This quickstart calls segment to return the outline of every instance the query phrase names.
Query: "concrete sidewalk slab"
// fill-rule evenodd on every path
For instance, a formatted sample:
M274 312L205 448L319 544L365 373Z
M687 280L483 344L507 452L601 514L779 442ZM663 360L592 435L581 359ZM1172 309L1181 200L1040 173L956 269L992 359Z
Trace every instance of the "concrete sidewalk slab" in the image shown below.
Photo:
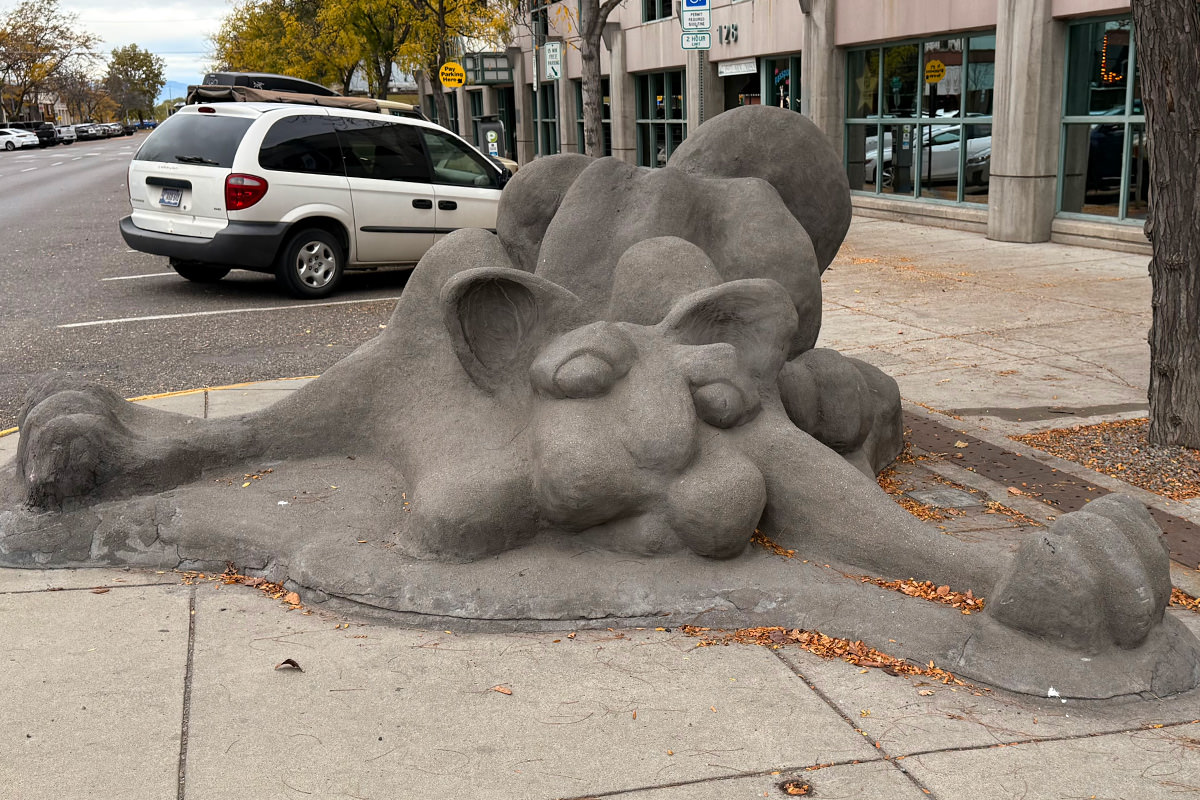
M178 586L180 577L176 573L133 568L93 569L3 570L0 574L3 578L0 582L0 595L19 592L47 592L103 588L117 588L144 585L161 585Z
M325 616L288 613L241 588L198 587L194 675L186 783L197 796L309 794L412 797L463 796L484 787L496 797L572 797L823 763L877 758L873 750L771 652L760 648L696 648L694 639L666 631L587 631L576 634L470 635L362 624L345 627ZM295 658L305 671L272 669L286 658Z
M902 761L906 768L937 797L969 798L1022 798L1026 800L1062 800L1066 798L1136 798L1140 800L1166 800L1192 795L1200 789L1200 722L1177 727L1146 730L1052 742L1042 742L1003 746L992 746L974 750L911 756Z
M135 800L176 796L189 621L188 590L176 587L116 587L102 594L69 591L28 594L0 594L0 642L5 643L0 661L0 686L4 690L0 728L0 795L23 800L56 800L63 797L127 798ZM4 570L0 582L7 585L11 570Z

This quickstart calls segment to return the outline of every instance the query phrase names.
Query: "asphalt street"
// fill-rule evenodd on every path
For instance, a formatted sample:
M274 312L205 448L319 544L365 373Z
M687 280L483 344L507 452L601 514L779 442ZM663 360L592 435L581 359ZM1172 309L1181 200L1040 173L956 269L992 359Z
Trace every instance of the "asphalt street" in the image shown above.
M41 374L55 369L81 374L131 396L289 376L318 374L377 333L389 318L408 275L404 271L349 273L340 293L320 302L297 300L281 294L272 276L235 270L223 282L207 285L190 283L171 272L166 259L131 251L120 236L117 221L130 212L126 184L127 165L146 134L42 149L0 153L0 219L7 256L0 293L0 429L14 425L28 388Z

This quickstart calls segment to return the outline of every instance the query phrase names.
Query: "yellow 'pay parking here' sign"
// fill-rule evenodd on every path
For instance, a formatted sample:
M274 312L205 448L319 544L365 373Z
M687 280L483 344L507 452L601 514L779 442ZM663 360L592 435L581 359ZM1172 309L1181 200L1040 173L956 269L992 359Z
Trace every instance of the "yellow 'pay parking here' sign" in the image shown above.
M439 71L439 77L443 86L454 88L461 87L465 82L465 70L461 65L455 62L448 62L443 65Z

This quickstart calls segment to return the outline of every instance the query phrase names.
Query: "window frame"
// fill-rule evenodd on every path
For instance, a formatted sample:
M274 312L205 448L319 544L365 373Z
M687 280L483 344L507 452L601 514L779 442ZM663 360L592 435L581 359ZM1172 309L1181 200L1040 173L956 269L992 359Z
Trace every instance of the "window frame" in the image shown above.
M1067 25L1064 62L1059 149L1056 186L1056 217L1143 226L1147 218L1128 216L1133 131L1140 125L1142 141L1146 138L1147 127L1143 104L1143 113L1134 113L1135 94L1140 70L1137 63L1137 41L1135 28L1130 14L1119 14L1084 18L1072 21ZM1131 71L1126 80L1124 110L1121 114L1068 114L1073 41L1072 32L1084 26L1101 25L1117 21L1129 21L1129 51L1127 60ZM1063 209L1068 138L1068 126L1089 124L1092 130L1101 125L1118 125L1122 126L1121 176L1119 186L1117 215L1090 214L1082 211L1067 211Z
M926 151L932 161L932 146L923 145L923 129L929 128L933 137L933 127L958 127L960 143L970 141L964 128L980 126L994 131L994 74L992 90L992 113L978 116L967 116L965 100L972 63L972 50L985 51L989 48L971 45L973 40L995 38L996 30L989 28L953 32L846 49L845 108L852 109L854 84L853 58L871 53L876 53L873 113L860 116L847 115L843 122L843 164L849 173L851 128L865 127L868 139L873 134L876 138L878 152L882 150L885 134L894 128L908 128L913 141L912 176L912 190L904 193L884 192L882 165L876 165L874 190L852 187L853 194L971 207L981 205L966 199L969 147L959 146L957 182L954 200L930 196L925 188L934 181L924 179ZM959 91L959 115L952 117L926 115L926 93L922 66L928 44L956 40L961 41L963 86ZM909 116L886 116L884 75L887 52L892 48L911 46L916 48L918 84L913 91L913 110Z
M651 164L645 141L647 132L653 133L655 126L663 125L664 165L669 160L676 147L687 138L687 73L685 69L674 69L635 74L635 121L637 164L658 169L657 151ZM653 116L651 109L657 107L656 80L662 89L664 116L660 118ZM671 113L675 105L669 98L676 96L671 94L669 89L673 88L672 79L678 80L679 116L675 117ZM651 111L650 115L644 115L642 111ZM649 99L651 95L655 96L653 103Z

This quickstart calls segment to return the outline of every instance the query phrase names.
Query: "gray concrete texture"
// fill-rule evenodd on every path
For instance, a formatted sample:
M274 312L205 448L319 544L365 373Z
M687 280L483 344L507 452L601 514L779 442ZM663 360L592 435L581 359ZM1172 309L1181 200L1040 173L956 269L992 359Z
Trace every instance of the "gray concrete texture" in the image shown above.
M446 634L442 628L407 629L319 610L307 616L246 588L208 583L186 588L170 570L2 570L0 574L0 686L4 723L0 738L0 784L31 800L69 796L201 798L223 796L418 798L483 794L505 798L782 798L785 780L802 780L825 798L1176 798L1200 787L1200 692L1160 699L1095 702L1032 697L899 677L794 650L736 646L697 649L675 630ZM1096 378L1051 338L1020 324L1000 327L1030 304L1029 285L1004 273L1045 269L1043 293L1080 311L1074 321L1080 339L1134 350L1145 345L1138 327L1149 320L1145 258L1055 245L1003 248L974 234L932 231L890 222L855 220L841 253L824 277L826 320L821 343L876 363L898 354L903 338L869 340L877 325L912 330L902 308L919 294L911 273L919 270L972 283L978 289L943 311L976 335L1012 350L1005 365L982 380L984 401L962 425L1020 452L1004 435L1145 411L1145 391L1113 382L1107 348L1096 346ZM977 511L944 523L944 536L1017 542L1025 535L1009 519ZM899 376L906 402L960 408L951 384ZM918 474L932 466L964 485L982 486L1014 508L1024 501L951 464L908 466ZM922 334L932 354L952 357L959 340L934 318ZM1006 369L1035 370L1047 355L1057 361L1042 368L1060 397L1045 397ZM210 410L225 402L256 403L269 396L239 387L210 392ZM1106 383L1125 411L1098 410L1091 401L1095 382ZM148 402L203 416L203 399L180 396ZM1147 301L1146 309L1113 294L1108 277ZM1176 622L1200 632L1200 613L1169 610ZM0 436L0 462L15 452L16 436ZM188 598L195 593L194 641L188 644ZM1176 569L1177 585L1199 584L1197 572ZM945 373L965 383L972 367L954 364ZM273 669L287 657L299 661L305 672ZM1107 479L1056 460L1100 485ZM1041 401L1063 402L1063 413L1049 414ZM1107 311L1130 323L1114 330Z
M869 362L814 346L821 328L822 278L850 224L849 191L842 165L818 129L803 116L777 108L747 107L721 114L696 130L659 171L575 155L548 157L520 171L503 192L495 233L458 230L431 249L414 272L386 330L316 380L263 409L242 415L188 417L126 402L107 389L52 375L29 393L15 466L0 482L0 564L34 567L105 563L167 567L230 561L289 580L309 598L410 615L445 616L448 625L542 628L565 621L592 625L660 616L741 625L797 625L812 618L878 646L899 626L907 657L943 659L974 680L1036 694L1055 684L1068 697L1180 692L1200 683L1200 643L1163 613L1169 596L1169 566L1156 525L1136 501L1106 496L1009 552L944 537L897 508L872 479L901 449L900 396L895 381ZM782 565L748 546L757 528L800 554L857 574L913 576L999 598L987 612L965 621L921 601L897 599L903 614L863 596L863 586ZM936 328L941 305L961 302L969 288L954 283L905 304L914 325ZM1046 298L1018 316L1038 326L1071 318L1066 304ZM929 380L927 347L917 339L901 355ZM267 491L229 493L242 470ZM985 344L974 343L957 355L989 366ZM306 502L330 490L330 503Z

